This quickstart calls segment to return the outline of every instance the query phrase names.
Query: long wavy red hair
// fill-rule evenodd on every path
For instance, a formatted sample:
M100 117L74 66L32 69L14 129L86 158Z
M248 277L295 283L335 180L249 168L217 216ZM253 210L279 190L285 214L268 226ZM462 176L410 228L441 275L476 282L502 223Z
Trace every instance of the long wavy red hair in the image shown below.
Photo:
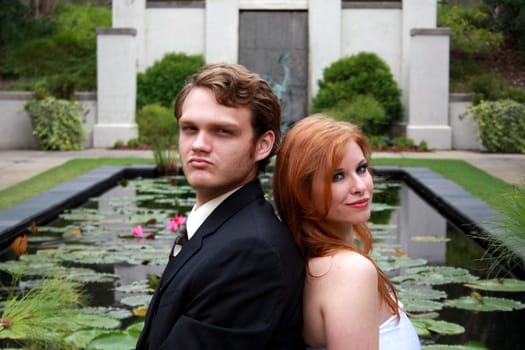
M345 240L325 220L329 210L331 201L331 189L333 174L342 161L348 142L353 141L358 144L366 158L370 160L370 149L365 136L357 126L351 123L338 121L323 115L316 114L298 121L284 138L279 150L273 177L273 191L276 208L282 220L288 225L296 243L306 260L316 257L331 255L342 249L354 251L368 258L377 269L380 296L399 317L397 291L388 278L368 255L372 248L373 237L366 222L353 225L352 230L360 245Z

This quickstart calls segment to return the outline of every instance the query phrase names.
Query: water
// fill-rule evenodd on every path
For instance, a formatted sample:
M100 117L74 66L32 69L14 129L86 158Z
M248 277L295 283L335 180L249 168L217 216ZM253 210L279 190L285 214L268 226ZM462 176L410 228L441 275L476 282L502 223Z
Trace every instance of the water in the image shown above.
M34 254L59 248L63 266L88 268L99 273L118 276L119 279L100 282L96 276L85 285L88 305L131 309L130 303L122 303L131 297L145 297L145 280L149 274L158 275L162 273L174 236L166 226L168 220L178 214L186 214L193 205L193 192L182 177L172 177L169 181L148 179L130 182L126 187L118 186L89 201L81 208L66 212L55 222L39 229L38 235L30 238L29 253ZM388 186L375 182L379 192L375 194L372 221L375 225L374 234L377 239L375 251L391 256L393 252L415 259L426 259L427 265L465 267L477 276L486 277L489 264L481 260L483 249L424 201L406 185L399 183ZM506 312L471 312L444 306L439 312L439 319L463 325L466 329L465 333L451 336L435 334L423 339L423 343L462 344L473 341L480 342L492 349L525 349L522 321L525 315L525 310ZM425 287L445 291L450 299L470 294L470 290L458 282ZM154 241L131 236L131 231L140 223L145 231L155 235ZM483 292L483 295L503 296L523 301L525 293L497 293ZM120 288L128 286L137 281L143 281L138 291ZM4 252L1 260L6 261L16 259L12 252ZM402 268L386 272L392 277L404 274ZM3 274L3 285L8 285L8 276ZM131 317L124 321L124 326L136 318ZM263 178L263 183L268 183L268 178Z

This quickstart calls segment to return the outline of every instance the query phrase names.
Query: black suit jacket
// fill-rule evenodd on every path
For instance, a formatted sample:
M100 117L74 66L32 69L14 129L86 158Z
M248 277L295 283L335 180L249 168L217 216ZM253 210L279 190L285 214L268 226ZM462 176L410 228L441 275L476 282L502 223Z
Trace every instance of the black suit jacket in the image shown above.
M201 226L176 257L168 263L150 304L142 333L137 344L137 349L211 349L246 350L269 349L304 349L301 333L302 325L302 298L304 278L304 263L287 228L276 218L272 206L265 199L259 181L253 181L235 192L217 207Z

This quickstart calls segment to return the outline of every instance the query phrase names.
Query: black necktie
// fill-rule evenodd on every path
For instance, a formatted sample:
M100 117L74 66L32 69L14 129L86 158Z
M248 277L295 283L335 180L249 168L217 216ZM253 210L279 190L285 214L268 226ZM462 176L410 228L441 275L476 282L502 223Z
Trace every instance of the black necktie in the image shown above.
M182 247L188 240L188 238L186 225L185 223L181 225L181 227L177 230L176 235L173 246L170 252L169 258L170 260L174 258L174 253L177 246Z

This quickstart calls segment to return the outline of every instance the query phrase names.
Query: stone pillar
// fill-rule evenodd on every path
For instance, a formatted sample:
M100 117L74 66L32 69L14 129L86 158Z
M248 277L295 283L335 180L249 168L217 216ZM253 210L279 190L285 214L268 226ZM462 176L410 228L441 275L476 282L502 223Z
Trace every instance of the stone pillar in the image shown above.
M103 147L112 147L117 140L125 141L138 137L138 130L135 122L136 88L137 65L135 40L136 30L132 28L97 28L97 122L93 129L93 144L94 148Z
M430 149L452 149L452 135L448 115L449 91L449 54L450 30L446 28L438 28L436 29L413 29L411 33L412 39L410 53L410 62L408 100L409 113L406 134L416 142L426 141Z
M239 29L239 0L206 0L205 28L205 59L207 63L238 63Z
M437 0L402 0L402 7L401 52L401 78L402 98L406 120L409 112L408 96L409 84L409 72L411 63L410 58L410 45L412 41L411 34L411 30L415 28L436 28L437 22Z
M452 93L449 98L449 123L452 129L452 149L457 150L463 150L486 151L486 149L482 144L480 138L480 133L478 125L473 119L468 117L468 106L472 103L473 97L473 93Z
M342 37L341 33L342 25L341 0L310 0L308 3L309 49L309 53L310 72L308 100L310 101L317 93L319 88L317 82L323 75L323 70L335 61L341 58L341 47Z
M134 28L136 32L135 38L136 42L137 58L137 62L138 72L142 72L146 69L145 54L145 20L146 0L136 0L128 1L119 0L117 1L112 1L112 28Z

